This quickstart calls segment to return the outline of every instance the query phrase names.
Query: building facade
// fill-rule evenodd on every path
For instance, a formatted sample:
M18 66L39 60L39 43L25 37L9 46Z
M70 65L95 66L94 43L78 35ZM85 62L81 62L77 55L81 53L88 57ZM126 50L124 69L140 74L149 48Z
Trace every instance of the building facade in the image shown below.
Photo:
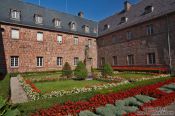
M99 22L88 20L83 17L83 13L81 12L76 16L51 10L35 5L18 0L1 0L3 4L0 4L0 25L1 29L0 36L0 48L1 52L0 61L0 73L9 72L28 72L61 70L65 62L69 62L72 68L74 69L78 61L88 61L89 67L100 68L103 64L108 63L114 66L161 66L175 66L175 21L175 0L159 0L155 1L149 0L143 0L134 5L126 1L124 4L124 10Z

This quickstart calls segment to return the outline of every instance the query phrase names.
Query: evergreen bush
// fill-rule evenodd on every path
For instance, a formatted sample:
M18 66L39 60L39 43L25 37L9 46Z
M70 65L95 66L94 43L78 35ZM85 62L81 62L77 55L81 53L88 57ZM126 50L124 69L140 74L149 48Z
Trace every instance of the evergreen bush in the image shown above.
M112 76L113 76L113 70L111 66L112 65L106 64L103 66L102 73L103 77Z
M77 66L74 72L74 77L75 75L76 79L81 80L85 80L86 77L87 79L88 73L88 72L85 65L81 60L77 65Z
M66 76L67 78L71 78L72 76L72 72L71 67L67 61L64 65L63 69L62 70L62 76Z
M100 116L98 115L97 115L90 111L86 110L87 111L81 111L79 114L79 116Z
M137 100L143 103L146 103L150 101L155 100L155 98L144 95L137 95L135 96L134 96Z

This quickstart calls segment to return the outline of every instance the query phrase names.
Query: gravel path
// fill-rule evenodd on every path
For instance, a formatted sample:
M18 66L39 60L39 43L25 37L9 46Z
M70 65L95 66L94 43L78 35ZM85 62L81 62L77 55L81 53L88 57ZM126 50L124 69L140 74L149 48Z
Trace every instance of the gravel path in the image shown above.
M11 99L12 103L16 104L17 103L23 103L28 101L27 95L26 94L19 82L18 78L16 77L12 77L10 81L11 93Z

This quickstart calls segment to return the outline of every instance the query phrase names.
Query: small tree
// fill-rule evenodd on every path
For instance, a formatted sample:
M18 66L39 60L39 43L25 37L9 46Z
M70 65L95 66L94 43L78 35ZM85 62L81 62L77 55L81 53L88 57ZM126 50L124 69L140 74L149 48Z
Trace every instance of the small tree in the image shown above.
M113 70L111 66L112 65L106 64L103 66L102 73L103 77L112 76L113 74Z
M66 78L70 78L72 76L72 72L71 67L67 61L64 65L64 66L62 70L62 75L68 77Z
M74 74L78 80L83 80L88 76L88 72L85 65L81 60L77 65L76 70L75 68Z

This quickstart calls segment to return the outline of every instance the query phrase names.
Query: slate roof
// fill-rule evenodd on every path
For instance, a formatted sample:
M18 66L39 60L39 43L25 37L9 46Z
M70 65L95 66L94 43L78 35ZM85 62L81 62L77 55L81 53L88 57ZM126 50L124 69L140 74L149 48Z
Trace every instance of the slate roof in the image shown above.
M12 23L17 24L34 27L41 28L58 31L65 32L82 35L96 37L98 33L94 33L94 28L97 29L97 22L85 19L78 16L74 16L70 14L64 13L58 11L52 10L29 3L24 2L19 0L0 0L0 22ZM21 13L21 20L19 21L15 21L10 19L10 9L14 9L20 11ZM39 25L35 24L34 18L34 14L38 14L42 16L43 18L43 25ZM57 18L61 20L62 28L58 29L59 28L55 28L53 21L54 18ZM69 24L71 22L75 22L76 24L76 31L71 31ZM89 27L90 29L90 33L85 33L82 27L84 25L90 26Z
M70 33L83 35L93 37L98 37L127 27L153 19L167 14L173 12L175 12L175 0L142 0L136 4L132 5L131 9L125 13L122 9L122 11L111 16L99 22L97 22L83 18L65 13L60 12L58 11L52 10L36 5L29 3L24 2L21 0L0 0L0 22L12 23L21 25L30 26L34 27L47 29L57 31L66 32ZM10 9L15 9L21 11L21 20L19 21L15 21L10 19ZM39 25L35 24L34 19L34 15L36 14L40 14L43 18L43 25ZM54 17L60 19L62 24L62 28L55 28L53 22ZM151 13L147 14L144 15L144 8L148 6L153 6L155 10ZM76 31L74 31L70 30L69 23L71 22L75 22L77 27ZM87 25L90 29L90 33L85 33L82 27L85 25ZM125 23L120 24L122 16L123 17L127 17L128 21ZM104 25L109 25L109 29L104 30ZM96 29L98 33L94 33L94 29Z
M114 15L107 18L99 22L99 36L101 36L109 33L115 31L128 27L133 25L147 21L151 19L153 19L164 15L175 11L175 0L141 0L140 2L132 6L130 10L126 12L122 12L114 14ZM144 11L146 6L152 6L154 7L154 11L152 13L146 14L144 16ZM128 19L128 21L126 23L120 24L121 18L123 17L127 17ZM104 29L104 25L107 25L105 24L110 25L110 28L105 30Z

